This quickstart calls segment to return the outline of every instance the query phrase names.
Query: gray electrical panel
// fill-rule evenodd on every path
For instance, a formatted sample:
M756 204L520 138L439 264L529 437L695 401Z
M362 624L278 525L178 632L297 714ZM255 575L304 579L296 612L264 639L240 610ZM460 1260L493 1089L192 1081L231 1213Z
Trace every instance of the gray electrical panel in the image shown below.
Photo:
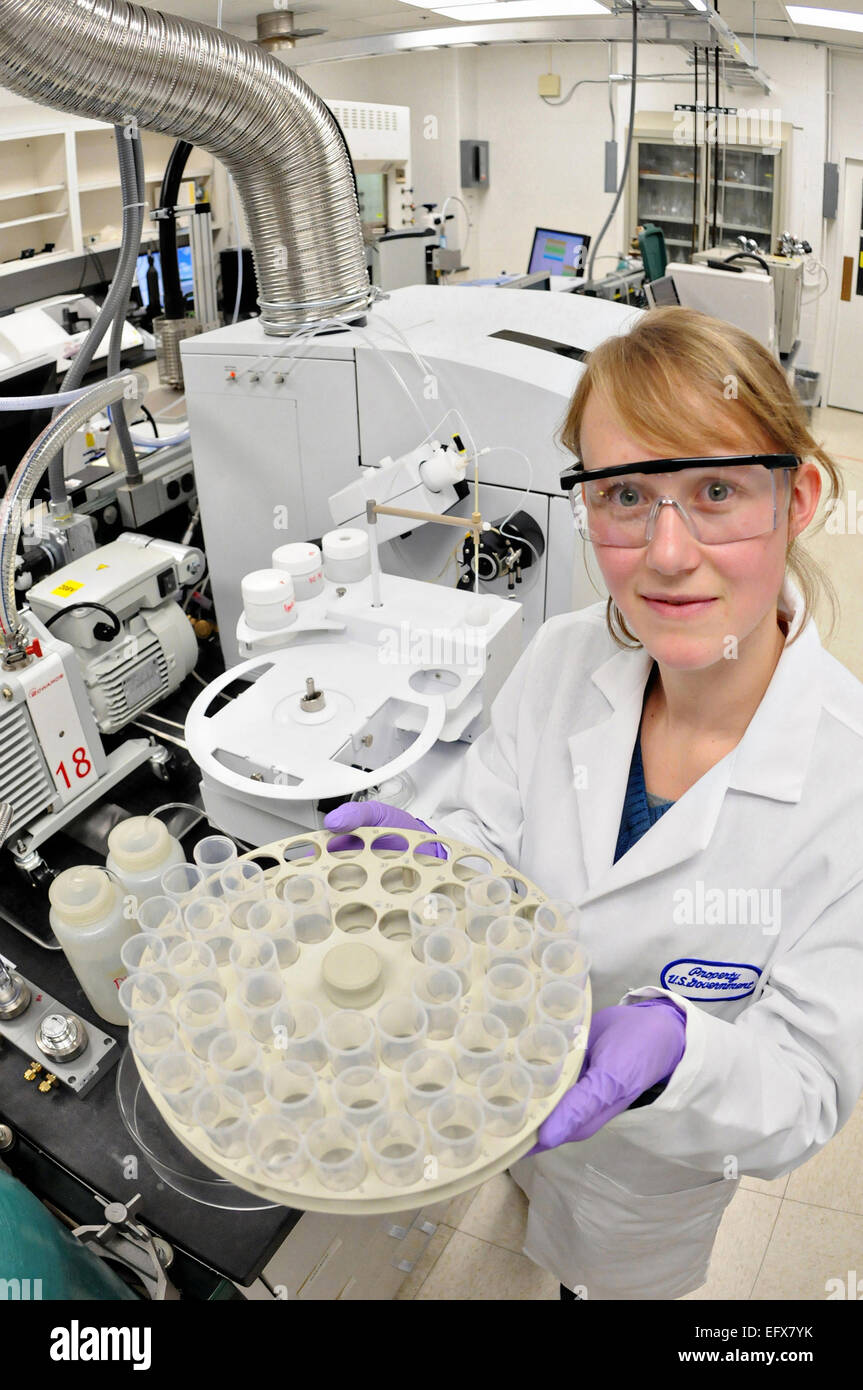
M825 162L823 178L822 213L823 219L836 219L838 208L838 194L839 180L837 163Z
M489 141L463 140L460 143L461 169L461 187L466 188L487 188L489 184Z

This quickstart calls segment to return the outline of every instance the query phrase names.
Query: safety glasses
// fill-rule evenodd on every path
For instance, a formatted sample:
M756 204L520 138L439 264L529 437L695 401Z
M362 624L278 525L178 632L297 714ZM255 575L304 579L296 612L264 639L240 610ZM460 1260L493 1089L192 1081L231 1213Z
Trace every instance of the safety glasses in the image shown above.
M581 537L595 545L641 549L651 542L662 507L668 506L678 513L695 539L704 544L715 545L750 539L774 531L778 515L776 474L790 497L789 474L801 461L791 454L757 454L663 459L586 471L580 463L561 472L561 488L567 492Z

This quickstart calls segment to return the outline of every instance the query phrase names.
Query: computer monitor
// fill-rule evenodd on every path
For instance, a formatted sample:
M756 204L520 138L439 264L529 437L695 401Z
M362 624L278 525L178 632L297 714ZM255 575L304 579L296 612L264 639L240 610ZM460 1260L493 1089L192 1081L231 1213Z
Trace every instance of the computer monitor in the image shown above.
M585 269L586 257L591 238L586 235L536 227L533 241L527 274L545 272L556 276L583 277Z
M147 307L149 300L147 285L147 273L149 265L149 254L152 254L159 281L160 302L164 308L164 289L160 257L160 253L157 251L152 253L141 253L137 259L137 280L141 295L143 305ZM177 249L178 264L181 290L184 296L193 293L193 278L191 248L182 246Z

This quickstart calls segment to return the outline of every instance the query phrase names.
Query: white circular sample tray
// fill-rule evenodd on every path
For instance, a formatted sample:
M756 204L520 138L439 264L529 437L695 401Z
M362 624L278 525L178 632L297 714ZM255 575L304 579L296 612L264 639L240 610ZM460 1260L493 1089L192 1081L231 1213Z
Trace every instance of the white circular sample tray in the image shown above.
M408 909L416 898L438 892L456 904L455 929L465 932L464 887L471 879L488 873L506 879L513 892L507 914L531 920L537 907L548 899L520 873L490 853L434 833L362 827L349 833L363 848L331 851L326 847L349 832L316 831L275 842L240 857L258 863L264 871L266 896L282 899L287 880L310 873L326 880L334 929L326 940L301 943L297 960L281 970L286 1004L312 1002L325 1018L345 1006L331 998L336 948L358 944L371 948L378 962L382 992L360 1012L374 1019L391 998L410 998L412 979L425 965L413 954ZM342 1192L323 1185L310 1162L303 1175L282 1186L248 1152L232 1160L216 1149L202 1127L181 1122L159 1091L149 1070L137 1060L141 1081L166 1124L193 1156L226 1180L261 1197L296 1209L364 1215L408 1210L445 1199L479 1185L526 1154L535 1144L538 1127L579 1077L590 1024L590 986L587 982L585 1016L568 1048L558 1084L550 1094L529 1100L525 1123L517 1133L502 1138L485 1131L478 1159L466 1167L448 1166L438 1157L424 1165L424 1177L406 1187L385 1182L374 1169L365 1136L362 1142L368 1170L360 1183ZM473 944L470 980L459 1007L461 1014L485 1012L483 992L488 950L484 944ZM238 979L230 963L218 967L230 1028L247 1033L249 1026L237 1000ZM401 1072L378 1060L378 1068L389 1084L389 1111L406 1111ZM328 1117L339 1114L333 1094L334 1074L329 1061L316 1072ZM292 1054L274 1040L261 1045L265 1069L277 1070ZM450 1038L424 1040L423 1047L455 1056L455 1041ZM456 1074L455 1094L480 1101L477 1087ZM250 1106L251 1119L277 1110L267 1097ZM447 861L419 851L421 844L441 844L447 852ZM541 969L532 959L526 962L535 980L534 1001L541 982ZM508 1037L504 1061L515 1061L515 1037ZM397 837L405 849L382 848L379 842ZM330 993L325 986L324 971L329 956ZM427 1124L428 1156L435 1154ZM237 927L238 940L248 934Z

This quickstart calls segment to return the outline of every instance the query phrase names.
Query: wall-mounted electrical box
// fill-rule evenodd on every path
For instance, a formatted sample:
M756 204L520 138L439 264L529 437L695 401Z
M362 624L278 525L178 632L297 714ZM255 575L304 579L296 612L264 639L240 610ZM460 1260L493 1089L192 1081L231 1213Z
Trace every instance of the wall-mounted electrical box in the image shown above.
M489 141L463 140L460 143L461 167L461 187L466 188L485 188L489 186Z

